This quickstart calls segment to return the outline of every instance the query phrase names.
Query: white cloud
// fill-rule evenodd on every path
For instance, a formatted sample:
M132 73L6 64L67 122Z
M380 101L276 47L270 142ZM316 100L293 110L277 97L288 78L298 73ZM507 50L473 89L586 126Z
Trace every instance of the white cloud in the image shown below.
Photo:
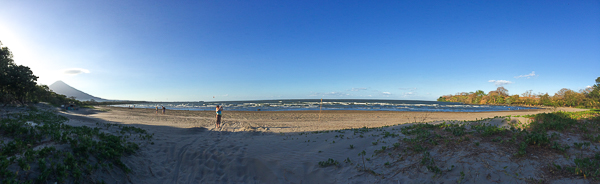
M391 95L391 93L389 92L381 92L385 95Z
M347 91L358 91L367 90L367 88L353 88L349 90Z
M531 77L537 76L535 73L535 71L533 71L529 74L525 75L516 76L513 78L521 78L525 77L529 79Z
M588 85L586 88L591 88L593 87Z
M505 80L490 80L487 82L491 82L493 83L497 86L501 86L513 83L513 82Z
M72 75L76 75L84 73L90 73L90 71L86 69L78 68L72 68L70 69L66 69L62 71L63 74Z

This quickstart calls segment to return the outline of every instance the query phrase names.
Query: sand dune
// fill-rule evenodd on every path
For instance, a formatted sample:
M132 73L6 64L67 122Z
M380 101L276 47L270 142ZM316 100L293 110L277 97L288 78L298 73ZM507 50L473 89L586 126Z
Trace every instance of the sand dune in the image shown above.
M457 181L471 183L526 183L528 178L548 178L539 168L543 167L547 160L561 158L536 158L515 160L509 152L493 145L484 143L478 148L465 146L461 147L437 148L430 150L431 156L445 172L440 177L418 163L421 158L416 156L399 156L400 151L383 154L372 154L383 146L390 146L405 136L382 138L382 131L397 132L399 128L415 121L430 121L439 122L451 120L471 120L508 115L521 115L553 111L548 109L524 111L472 113L381 112L349 111L324 111L319 122L319 112L309 111L283 112L224 112L224 126L220 129L214 129L214 112L188 111L167 111L167 115L156 115L153 109L132 109L108 107L97 107L108 111L70 112L66 114L71 120L68 124L93 126L97 123L119 123L137 126L155 134L152 144L143 144L139 153L127 157L122 160L134 171L125 178L114 171L97 175L109 183L368 183L457 183ZM306 134L302 132L337 130L351 128L388 126L393 125L379 130L365 133L362 137L351 131L334 131ZM339 166L320 167L318 162L330 159L340 161ZM586 180L571 179L553 181L559 183L586 182ZM366 158L371 159L363 165L362 158L357 153L366 150ZM502 119L492 119L490 123L502 124ZM363 171L363 166L378 174L373 174ZM575 111L580 109L564 108L560 110ZM350 158L349 164L343 161ZM391 161L389 167L384 164Z

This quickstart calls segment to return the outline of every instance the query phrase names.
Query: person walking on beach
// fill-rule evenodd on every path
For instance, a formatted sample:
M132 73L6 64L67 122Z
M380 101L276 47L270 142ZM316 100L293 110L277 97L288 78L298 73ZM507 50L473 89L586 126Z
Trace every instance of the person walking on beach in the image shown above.
M162 108L162 114L164 115L166 110L167 109L163 106L161 106Z
M221 119L223 107L218 105L216 107L216 128L220 128Z
M155 106L156 112L156 116L158 113L158 106Z

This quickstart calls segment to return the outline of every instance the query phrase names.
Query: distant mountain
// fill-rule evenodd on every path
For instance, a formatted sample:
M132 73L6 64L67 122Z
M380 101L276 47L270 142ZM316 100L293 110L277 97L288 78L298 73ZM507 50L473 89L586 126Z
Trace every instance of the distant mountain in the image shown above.
M98 102L111 101L105 99L99 98L88 94L70 86L62 81L59 80L49 86L50 89L55 93L64 95L68 97L75 97L77 100L82 101L88 101L93 99L93 100Z

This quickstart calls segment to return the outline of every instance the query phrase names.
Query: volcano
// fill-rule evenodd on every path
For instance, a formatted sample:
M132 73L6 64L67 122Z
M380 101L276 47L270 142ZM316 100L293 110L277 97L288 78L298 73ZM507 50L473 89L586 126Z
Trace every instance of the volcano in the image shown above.
M99 102L110 101L105 99L104 99L90 95L75 88L59 80L49 86L50 89L55 93L64 95L68 97L75 97L77 100L82 101L88 101L93 100L97 102Z

